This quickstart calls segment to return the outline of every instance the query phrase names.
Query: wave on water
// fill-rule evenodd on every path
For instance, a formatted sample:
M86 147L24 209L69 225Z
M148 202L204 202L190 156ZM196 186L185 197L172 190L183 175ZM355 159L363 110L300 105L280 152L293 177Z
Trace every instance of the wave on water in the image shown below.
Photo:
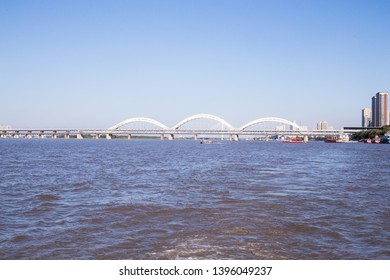
M47 200L51 201L53 200L57 200L61 199L56 195L50 194L39 194L38 196L37 194L37 199L40 200L47 201Z

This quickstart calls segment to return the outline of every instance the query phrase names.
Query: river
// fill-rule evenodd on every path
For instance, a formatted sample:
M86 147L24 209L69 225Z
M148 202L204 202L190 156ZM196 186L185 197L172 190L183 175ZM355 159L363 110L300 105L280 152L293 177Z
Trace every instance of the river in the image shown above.
M390 145L381 145L356 143L332 144L313 142L303 144L251 141L220 141L206 146L192 140L75 140L53 139L0 139L0 259L310 259L390 259Z

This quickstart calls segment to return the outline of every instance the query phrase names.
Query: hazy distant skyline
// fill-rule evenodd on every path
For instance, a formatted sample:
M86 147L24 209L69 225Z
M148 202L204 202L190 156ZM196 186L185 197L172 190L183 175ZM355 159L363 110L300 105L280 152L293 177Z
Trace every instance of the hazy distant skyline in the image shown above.
M323 119L335 128L361 125L361 109L370 107L371 97L378 91L390 91L390 1L238 1L0 1L0 123L17 127L43 127L106 128L130 117L150 117L170 126L193 114L207 113L219 116L237 127L257 118L274 116L284 118L311 127Z

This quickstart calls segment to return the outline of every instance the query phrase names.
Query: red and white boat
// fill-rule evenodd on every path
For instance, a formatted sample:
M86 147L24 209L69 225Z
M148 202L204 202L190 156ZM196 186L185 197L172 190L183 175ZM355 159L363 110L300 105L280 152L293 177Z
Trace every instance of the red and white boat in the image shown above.
M323 141L326 143L343 143L345 142L343 138L339 137L340 138L331 137L333 138L327 138Z
M363 142L370 144L379 144L381 143L381 139L377 134L374 139L370 139L370 138L367 139Z
M285 143L306 143L303 138L298 137L294 137L292 138L288 138L282 141Z

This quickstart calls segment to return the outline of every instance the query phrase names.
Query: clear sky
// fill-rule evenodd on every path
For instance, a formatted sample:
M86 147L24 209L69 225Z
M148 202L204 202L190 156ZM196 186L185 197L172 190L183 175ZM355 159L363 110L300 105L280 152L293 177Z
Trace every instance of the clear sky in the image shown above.
M150 117L170 126L193 114L207 113L219 116L237 127L259 117L282 117L312 128L317 121L326 120L336 128L361 124L361 108L371 106L371 97L378 91L390 91L390 1L294 0L290 1L208 0L148 1L98 1L67 1L0 0L0 124L6 124L16 128L105 128L131 117Z

